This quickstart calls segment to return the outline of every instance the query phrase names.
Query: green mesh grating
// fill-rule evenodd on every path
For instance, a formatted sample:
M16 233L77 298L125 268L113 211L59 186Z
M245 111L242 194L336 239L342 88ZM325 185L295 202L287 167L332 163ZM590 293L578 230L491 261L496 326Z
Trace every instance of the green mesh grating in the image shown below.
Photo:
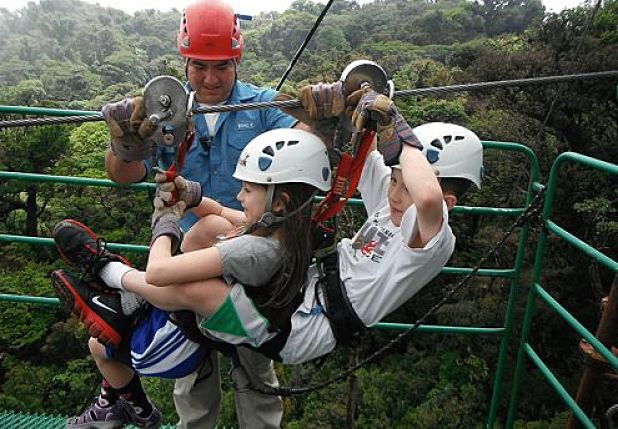
M29 414L21 412L11 411L0 411L0 428L13 429L65 429L65 427L67 417L61 416L54 416L35 414ZM163 425L161 429L173 429L175 425ZM126 426L126 428L135 428L135 426Z

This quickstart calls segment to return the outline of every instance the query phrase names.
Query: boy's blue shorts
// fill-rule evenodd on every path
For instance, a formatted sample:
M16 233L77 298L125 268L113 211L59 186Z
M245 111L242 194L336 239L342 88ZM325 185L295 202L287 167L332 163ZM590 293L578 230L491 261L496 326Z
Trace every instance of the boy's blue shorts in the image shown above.
M129 351L123 353L117 349L106 346L106 358L117 360L131 366L141 375L172 379L181 378L190 374L200 366L209 351L208 347L196 343L188 339L176 325L169 320L169 313L149 305L145 314L141 317L141 321L134 327L130 338Z

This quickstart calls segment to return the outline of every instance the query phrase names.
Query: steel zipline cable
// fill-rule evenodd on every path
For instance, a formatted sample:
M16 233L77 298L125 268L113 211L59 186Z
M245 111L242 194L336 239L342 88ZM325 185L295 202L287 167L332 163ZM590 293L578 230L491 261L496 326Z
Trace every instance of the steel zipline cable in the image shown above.
M478 91L510 87L519 87L543 84L548 84L575 81L618 78L618 70L606 71L564 75L482 82L444 86L394 91L393 98L401 98L432 95L439 96L455 92ZM292 100L261 102L215 106L205 106L197 108L192 112L195 114L226 112L233 112L269 108L291 108L302 107L300 100ZM103 121L102 115L91 115L70 116L62 117L34 118L0 121L0 129L6 128L88 122Z

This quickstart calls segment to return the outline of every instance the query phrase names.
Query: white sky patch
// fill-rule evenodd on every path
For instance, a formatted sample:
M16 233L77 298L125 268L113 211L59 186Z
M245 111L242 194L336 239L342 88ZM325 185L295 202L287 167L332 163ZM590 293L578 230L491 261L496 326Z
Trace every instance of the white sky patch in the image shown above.
M155 9L166 11L174 8L181 10L193 0L133 0L129 1L123 0L83 0L88 3L97 4L104 7L109 7L122 10L131 14L138 10L151 9ZM281 12L289 7L293 0L269 0L265 2L252 0L228 0L237 13L252 15L262 12L277 11ZM582 5L587 2L592 3L592 0L542 0L547 10L554 12L558 12L564 9ZM12 11L25 7L30 2L38 3L38 1L28 0L0 0L0 8L5 8ZM358 3L362 4L371 2L371 0L357 0ZM320 3L326 4L327 0L316 0Z

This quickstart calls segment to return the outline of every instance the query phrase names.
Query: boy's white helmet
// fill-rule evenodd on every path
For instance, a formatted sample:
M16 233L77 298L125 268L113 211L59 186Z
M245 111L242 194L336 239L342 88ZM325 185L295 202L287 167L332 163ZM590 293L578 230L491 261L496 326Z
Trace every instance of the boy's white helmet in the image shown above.
M243 150L239 158L233 177L240 180L267 185L287 183L306 183L324 191L330 190L331 184L331 170L327 150L321 139L309 132L297 129L275 129L264 133L252 139Z
M472 182L480 190L483 171L483 149L479 137L467 128L454 124L438 122L432 122L414 128L413 131L423 145L423 153L440 178L463 178Z

